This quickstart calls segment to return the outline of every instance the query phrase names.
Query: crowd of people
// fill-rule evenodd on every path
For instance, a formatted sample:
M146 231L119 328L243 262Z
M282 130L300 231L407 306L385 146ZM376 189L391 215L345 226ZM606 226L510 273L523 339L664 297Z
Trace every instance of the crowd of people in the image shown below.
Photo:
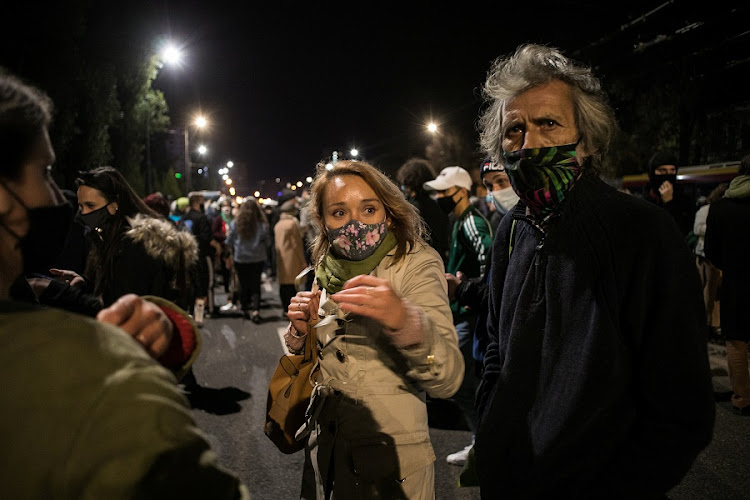
M744 257L750 223L750 154L731 183L718 188L701 209L679 190L677 157L661 150L648 161L649 182L642 194L624 194L600 179L602 166L617 128L614 112L593 71L549 46L527 44L493 62L482 90L486 104L478 121L483 159L474 178L468 168L451 164L438 172L429 161L412 157L392 178L371 163L349 160L318 164L310 189L283 193L276 204L261 205L256 198L207 200L198 192L173 200L155 192L140 198L116 168L106 166L80 172L73 192L64 192L53 182L54 149L49 140L53 105L43 92L10 74L0 74L0 143L7 154L0 172L0 372L9 385L0 397L3 448L0 487L20 498L55 497L129 498L150 497L249 498L248 486L220 465L193 418L180 382L195 381L190 368L201 350L200 327L208 316L237 312L255 324L261 323L262 279L277 280L279 304L289 321L284 339L291 354L301 351L309 334L320 352L305 432L305 471L300 498L435 498L435 457L428 426L427 399L450 399L460 408L473 439L445 461L463 467L462 480L478 486L482 498L661 498L684 477L713 434L715 406L706 346L710 327L726 339L732 406L737 415L750 415L750 382ZM228 302L217 305L213 290L221 282ZM691 232L698 238L694 249L685 242Z

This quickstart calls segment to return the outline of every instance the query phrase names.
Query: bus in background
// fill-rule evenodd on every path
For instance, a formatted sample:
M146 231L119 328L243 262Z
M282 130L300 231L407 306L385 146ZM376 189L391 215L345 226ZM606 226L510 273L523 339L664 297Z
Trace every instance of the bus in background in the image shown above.
M699 205L701 200L705 199L715 187L724 182L729 183L737 174L740 160L736 161L701 165L680 167L678 169L677 181L682 191ZM629 190L632 194L641 195L644 187L648 181L648 173L631 175L622 176L622 188Z

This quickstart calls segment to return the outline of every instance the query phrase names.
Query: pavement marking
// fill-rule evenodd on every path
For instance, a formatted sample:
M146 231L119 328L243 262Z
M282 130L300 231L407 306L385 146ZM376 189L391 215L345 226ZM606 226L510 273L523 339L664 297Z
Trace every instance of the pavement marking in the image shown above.
M286 347L286 343L284 339L284 334L286 333L288 326L283 326L285 327L277 327L277 333L279 337L280 342L285 355L289 354L288 348Z

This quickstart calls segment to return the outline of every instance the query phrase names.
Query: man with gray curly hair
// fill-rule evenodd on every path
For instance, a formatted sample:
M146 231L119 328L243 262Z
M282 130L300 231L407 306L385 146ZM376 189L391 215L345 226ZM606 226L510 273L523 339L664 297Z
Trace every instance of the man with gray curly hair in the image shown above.
M520 202L500 223L494 243L487 327L489 337L482 382L476 397L480 420L475 446L476 467L482 498L661 498L685 476L697 454L711 441L715 411L706 346L705 323L699 280L690 252L668 213L640 199L617 191L598 177L618 124L599 81L590 69L564 56L559 50L541 45L522 45L510 57L498 58L492 65L483 89L487 105L480 119L481 145L493 160L503 163Z

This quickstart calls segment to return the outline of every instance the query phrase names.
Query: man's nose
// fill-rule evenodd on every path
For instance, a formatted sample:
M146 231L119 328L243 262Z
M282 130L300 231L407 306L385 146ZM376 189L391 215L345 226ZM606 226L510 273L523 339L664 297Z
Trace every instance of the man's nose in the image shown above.
M523 139L523 143L522 148L525 149L539 148L545 146L542 142L542 138L540 133L533 130L527 130L524 134Z

